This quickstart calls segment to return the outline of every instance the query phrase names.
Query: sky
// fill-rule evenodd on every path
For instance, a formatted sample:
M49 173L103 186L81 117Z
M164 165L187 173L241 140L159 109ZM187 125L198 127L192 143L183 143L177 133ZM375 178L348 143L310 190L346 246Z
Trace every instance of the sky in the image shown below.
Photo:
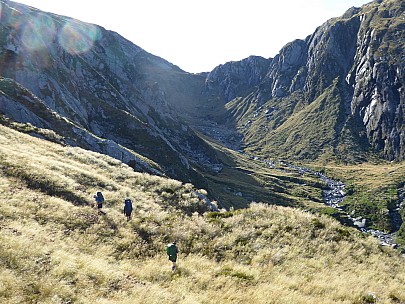
M165 59L189 73L207 72L219 65L231 61L241 60L251 55L261 56L267 58L274 57L284 45L296 39L303 39L314 32L316 28L331 18L340 16L351 7L359 7L372 0L42 0L41 0L15 0L15 1L46 11L92 23L114 31L148 52Z

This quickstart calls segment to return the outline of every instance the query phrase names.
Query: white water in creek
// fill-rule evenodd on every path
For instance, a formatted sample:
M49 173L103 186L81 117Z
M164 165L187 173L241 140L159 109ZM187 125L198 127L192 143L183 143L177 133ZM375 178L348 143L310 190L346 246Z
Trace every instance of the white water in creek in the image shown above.
M339 210L340 213L347 216L347 218L353 222L353 226L365 233L370 234L379 239L381 244L390 246L397 247L394 240L397 232L399 229L403 221L399 212L400 209L405 201L405 184L398 189L398 199L396 207L394 210L390 210L389 214L393 227L393 232L389 233L386 233L382 231L366 228L366 220L359 216L354 218L343 209L340 205L345 198L345 184L341 182L332 179L319 172L306 168L286 163L282 161L276 162L261 159L255 156L240 152L255 160L264 162L271 167L280 170L285 170L286 166L289 170L294 170L301 174L309 174L317 177L327 185L329 189L323 191L324 204Z

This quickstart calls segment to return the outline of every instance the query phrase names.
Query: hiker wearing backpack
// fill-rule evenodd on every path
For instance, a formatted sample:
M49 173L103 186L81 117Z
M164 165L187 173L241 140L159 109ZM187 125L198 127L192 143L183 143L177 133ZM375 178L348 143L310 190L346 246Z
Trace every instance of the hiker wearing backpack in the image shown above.
M173 272L176 268L176 265L178 249L176 243L176 241L174 241L174 242L167 245L166 250L166 251L168 255L169 261L173 262L172 263L172 270Z
M123 209L125 216L126 214L127 220L128 221L130 221L131 217L132 209L133 211L132 202L130 198L126 198L124 202L124 211Z
M100 214L104 213L101 211L104 200L104 198L102 192L100 192L100 191L95 194L97 195L94 195L96 206L95 206L97 209L99 214Z

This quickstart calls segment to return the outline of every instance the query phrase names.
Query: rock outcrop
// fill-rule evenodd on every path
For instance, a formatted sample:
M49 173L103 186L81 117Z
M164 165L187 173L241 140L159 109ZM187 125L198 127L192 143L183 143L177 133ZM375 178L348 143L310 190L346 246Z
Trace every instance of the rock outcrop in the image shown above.
M0 74L3 86L0 112L19 122L28 122L40 128L55 128L54 121L49 112L53 111L85 132L86 136L81 132L68 132L61 127L56 129L66 138L65 142L71 142L84 148L105 153L124 161L133 160L127 156L126 149L139 153L159 164L163 170L172 177L187 181L194 178L195 173L190 167L189 158L190 150L199 150L207 163L216 163L215 155L205 143L182 120L173 108L174 101L185 100L184 94L190 94L191 90L176 94L176 90L183 84L190 84L190 75L165 60L150 54L114 32L108 31L101 27L65 17L43 12L27 6L8 1L0 1L1 12L0 27ZM83 136L87 138L87 134L100 139L101 145L87 143ZM37 101L35 106L28 106L27 98ZM197 77L192 81L203 84L202 77ZM34 111L41 105L46 111Z
M227 102L238 97L245 97L257 86L261 83L265 75L272 60L257 56L251 56L243 60L235 62L228 62L213 69L207 76L205 82L205 93L209 96L222 97L224 102Z
M244 78L240 76L240 70L228 68L242 65L243 61L223 65L214 70L207 79L216 79L207 83L207 87L212 91L214 83L227 102L236 97L243 97L229 107L245 136L252 139L246 143L254 149L260 147L265 153L278 154L274 149L266 149L265 145L277 144L276 138L283 137L278 128L289 128L289 133L293 135L291 117L301 111L304 120L308 113L309 106L338 85L338 91L328 95L323 106L316 110L326 116L337 124L316 125L325 133L331 133L329 142L320 142L316 149L325 150L328 144L337 157L350 146L351 154L374 152L389 160L405 160L405 132L404 125L405 103L405 93L404 9L404 3L390 0L369 3L361 8L351 8L342 17L329 20L317 28L315 32L304 40L296 40L286 45L274 58L267 61L260 60L261 67L256 67L257 70L269 69L259 78L252 78L250 70ZM280 108L279 114L269 119L268 115L257 115L259 108L270 110ZM240 84L240 79L259 80L248 90ZM305 147L306 152L300 154L306 157L314 158L318 156ZM308 131L294 136L303 140L310 135ZM330 107L334 103L339 109L331 113ZM251 106L252 102L256 102L256 107ZM268 130L258 133L258 129ZM296 140L290 143L296 146ZM290 150L291 146L284 149ZM286 122L285 127L281 125Z
M368 12L363 13L359 16L361 23L357 40L357 47L354 64L348 78L349 84L354 88L354 92L351 106L353 114L360 116L367 131L367 136L373 148L378 151L382 151L385 158L392 160L405 158L405 131L404 127L405 107L405 55L404 51L405 41L404 31L405 27L404 16L405 3L385 0L380 6L370 7Z

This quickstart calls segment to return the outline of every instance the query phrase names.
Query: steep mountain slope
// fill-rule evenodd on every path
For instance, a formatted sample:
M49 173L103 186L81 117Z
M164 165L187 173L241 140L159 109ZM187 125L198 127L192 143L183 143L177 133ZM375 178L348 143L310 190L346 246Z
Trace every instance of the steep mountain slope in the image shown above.
M7 108L9 112L14 112L18 121L27 121L27 124L23 124L19 127L8 119L4 117L0 117L0 124L13 126L17 129L21 129L25 128L25 132L44 138L48 140L72 146L80 146L94 151L113 156L118 159L129 164L138 171L147 172L158 175L165 175L159 165L140 155L112 141L102 139L92 134L82 127L70 121L51 110L40 100L29 91L22 87L13 80L0 78L0 104ZM47 126L46 130L32 125L39 126Z
M404 257L390 247L381 247L373 237L366 237L356 230L342 226L330 218L314 215L291 208L253 204L247 209L223 212L208 212L202 191L176 180L135 172L128 166L113 158L98 153L52 143L0 126L0 302L5 304L18 303L162 303L315 303L401 303L405 301L405 285ZM177 271L173 273L164 251L165 245L173 239L177 240L180 251ZM99 190L103 191L106 201L104 208L105 215L98 215L92 204L92 195ZM122 213L123 201L127 195L133 199L135 208L132 221L128 222Z
M252 64L247 68L243 61L221 66L210 73L207 77L206 91L215 93L218 89L224 98L221 108L226 104L227 114L222 116L222 121L230 128L236 128L246 138L242 143L248 150L290 159L315 159L324 154L351 161L359 157L363 160L369 158L368 152L375 152L389 160L400 160L405 158L405 134L404 125L405 103L405 68L404 33L405 26L404 15L405 5L404 1L386 0L373 2L359 9L353 8L347 11L342 17L329 20L304 40L296 40L286 45L275 58L267 60L262 59L256 74L252 73ZM308 114L315 111L319 117L315 120ZM245 73L240 73L235 67L244 68ZM252 84L251 90L246 90L245 84ZM262 70L268 68L264 76Z
M32 114L30 108L25 105L26 101L18 92L24 88L41 101L51 110L66 118L96 136L106 140L104 143L118 144L135 151L159 163L167 174L186 180L192 179L197 182L198 178L188 162L195 157L195 150L206 164L215 163L208 146L194 134L168 104L167 98L182 100L192 90L186 91L176 85L163 88L162 78L167 78L176 83L186 83L203 82L197 76L190 80L190 75L164 60L146 52L117 34L96 26L65 17L44 13L33 8L6 1L1 1L1 16L0 51L1 57L0 76L14 81L17 86L13 89L13 82L6 80L8 88L2 91L1 112L14 120L21 122L29 122L41 128L52 128L51 124L40 110ZM89 145L81 145L81 135L69 134L68 142L75 142L81 146L99 151L98 147L93 148ZM110 153L115 157L120 153ZM175 87L178 92L170 89Z

